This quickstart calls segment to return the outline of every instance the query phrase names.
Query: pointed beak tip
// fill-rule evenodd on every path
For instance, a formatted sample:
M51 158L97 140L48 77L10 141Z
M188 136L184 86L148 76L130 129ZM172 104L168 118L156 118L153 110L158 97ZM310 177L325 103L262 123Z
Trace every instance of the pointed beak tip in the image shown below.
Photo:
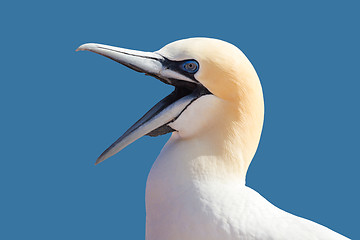
M99 165L97 164L104 162L102 161L106 160L106 157L105 159L102 155L98 157L95 163L95 165Z
M85 43L87 44L83 44L76 49L75 51L78 52L76 51L81 51L90 50L97 46L96 44L92 43Z
M74 51L78 52L79 51L83 51L87 49L83 48L85 47L83 46L87 44L84 44L80 46Z

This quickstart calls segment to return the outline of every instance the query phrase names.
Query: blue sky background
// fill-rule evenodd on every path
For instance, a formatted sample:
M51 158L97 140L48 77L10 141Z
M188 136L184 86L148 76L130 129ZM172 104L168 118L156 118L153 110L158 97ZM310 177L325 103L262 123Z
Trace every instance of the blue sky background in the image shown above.
M87 42L95 42L152 52L175 40L196 36L220 38L237 46L248 56L257 71L263 86L266 110L263 134L259 148L248 172L247 185L255 189L275 205L294 214L313 220L354 239L360 239L359 217L359 169L360 165L359 148L360 125L359 94L360 81L359 74L359 5L353 1L302 1L298 3L271 1L205 1L15 1L3 3L0 9L1 34L0 121L0 239L145 239L145 185L148 172L169 135L156 138L144 137L128 147L114 157L95 167L95 159L133 123L152 106L173 90L157 80L134 72L106 58L88 52L74 52L78 46Z

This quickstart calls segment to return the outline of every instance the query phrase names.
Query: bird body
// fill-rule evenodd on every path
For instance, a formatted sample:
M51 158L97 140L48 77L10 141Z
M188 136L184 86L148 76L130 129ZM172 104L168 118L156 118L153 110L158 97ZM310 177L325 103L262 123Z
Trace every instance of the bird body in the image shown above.
M126 132L97 159L98 163L113 155L143 135L153 136L173 132L154 164L148 177L146 188L146 240L153 240L263 240L268 239L285 240L341 240L346 238L321 225L288 213L274 206L255 191L245 186L246 172L258 146L262 129L264 113L264 105L261 85L255 70L248 59L237 47L220 40L205 38L193 38L174 42L153 53L130 50L98 44L84 44L78 50L88 50L108 57L135 70L155 77L168 84L175 86L175 91L157 104Z
M146 195L146 240L178 240L182 239L193 240L262 240L266 239L283 240L337 240L348 239L333 231L316 223L288 213L274 206L254 190L246 186L244 181L234 174L223 172L226 176L208 174L212 169L206 170L206 165L210 161L215 165L220 160L213 156L200 155L195 158L191 156L182 158L177 156L185 156L184 152L198 145L191 141L182 143L178 133L174 133L161 152L152 168L147 182ZM197 174L201 170L204 174Z

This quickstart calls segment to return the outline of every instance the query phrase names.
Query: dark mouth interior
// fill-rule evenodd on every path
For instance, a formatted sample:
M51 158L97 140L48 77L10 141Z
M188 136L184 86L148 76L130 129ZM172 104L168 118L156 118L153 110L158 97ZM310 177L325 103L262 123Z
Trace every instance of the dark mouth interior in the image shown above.
M154 76L155 77L165 83L174 86L175 90L170 94L158 103L151 109L148 111L151 112L156 109L156 114L160 112L164 109L180 99L186 96L194 93L197 97L195 100L203 95L211 94L205 87L200 84L193 83L175 79L164 79ZM175 130L168 126L169 122L147 134L149 136L155 137L161 135L175 131ZM182 114L180 112L179 116ZM177 118L173 120L174 122Z
M181 80L173 79L164 79L157 77L158 79L167 84L171 85L175 87L175 90L169 95L164 99L169 98L168 101L169 105L186 96L192 94L196 94L197 98L203 95L210 94L211 94L209 90L208 90L202 85L198 83L195 83Z

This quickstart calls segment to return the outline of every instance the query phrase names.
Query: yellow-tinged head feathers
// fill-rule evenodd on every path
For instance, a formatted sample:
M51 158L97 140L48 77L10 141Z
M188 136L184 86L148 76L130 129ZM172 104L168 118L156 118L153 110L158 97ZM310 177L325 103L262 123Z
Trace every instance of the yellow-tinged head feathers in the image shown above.
M237 101L244 96L245 92L251 90L256 89L256 92L261 87L256 73L250 62L247 58L238 48L231 44L221 40L208 38L191 38L187 39L176 41L167 45L157 52L172 60L196 59L199 63L199 71L195 74L195 78L207 88L211 92L215 95L223 99Z

